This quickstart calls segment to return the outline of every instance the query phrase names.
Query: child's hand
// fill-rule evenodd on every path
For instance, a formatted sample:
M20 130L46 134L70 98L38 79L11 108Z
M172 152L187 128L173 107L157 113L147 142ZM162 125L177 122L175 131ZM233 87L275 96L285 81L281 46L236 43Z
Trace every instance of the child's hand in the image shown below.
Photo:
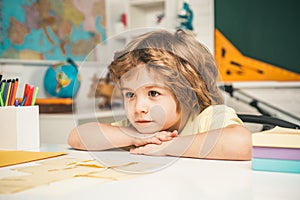
M171 140L175 137L178 136L178 133L175 129L173 132L165 131L158 132L154 134L141 134L133 139L133 145L138 146L143 146L147 144L162 144L162 142L166 142Z
M160 144L146 144L146 145L130 149L130 153L135 154L151 155L154 156L167 156L165 149L167 146L171 141L167 141L169 142L163 142Z
M164 131L158 132L154 134L156 138L157 138L161 141L163 142L164 141L169 141L173 139L173 138L178 136L178 131L176 130L172 131L174 132Z

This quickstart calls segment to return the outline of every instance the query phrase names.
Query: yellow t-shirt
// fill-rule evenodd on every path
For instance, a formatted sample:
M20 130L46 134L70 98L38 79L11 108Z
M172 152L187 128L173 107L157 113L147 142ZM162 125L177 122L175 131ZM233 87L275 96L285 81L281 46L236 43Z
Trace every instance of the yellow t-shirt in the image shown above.
M195 134L225 127L232 124L244 125L243 124L242 120L238 117L234 109L231 108L225 105L212 105L203 110L198 116L190 117L181 133L179 134L182 136Z
M242 120L238 117L234 109L231 108L225 105L212 105L203 110L199 115L192 117L190 117L182 131L180 133L181 136L195 134L221 128L223 128L229 125L234 124L243 125L243 124ZM112 125L117 126L123 126L127 127L130 126L130 122L127 120L123 120L121 121L112 123Z

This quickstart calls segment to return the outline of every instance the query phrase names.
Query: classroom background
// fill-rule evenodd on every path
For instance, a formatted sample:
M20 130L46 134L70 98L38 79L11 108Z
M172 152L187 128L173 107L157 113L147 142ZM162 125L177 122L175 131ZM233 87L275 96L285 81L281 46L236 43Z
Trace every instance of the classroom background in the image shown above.
M98 105L104 105L105 91L101 91L98 96L94 94L98 85L102 84L107 74L107 67L112 58L115 51L119 50L135 36L144 32L158 28L173 30L180 28L192 30L199 41L203 42L215 56L220 72L220 87L224 89L227 104L235 108L239 114L263 114L280 118L300 125L299 95L300 85L299 50L300 42L300 28L298 24L300 13L296 10L300 5L299 1L289 0L285 1L257 0L248 1L230 0L225 1L219 0L113 0L73 1L69 0L57 1L39 0L41 1L1 0L0 5L0 73L6 79L19 77L19 85L31 84L40 87L37 99L59 98L45 89L46 74L51 66L68 65L75 66L78 71L80 86L71 100L72 104L68 104L68 110L64 107L55 107L55 113L40 113L40 122L41 142L65 143L68 132L74 125L74 118L76 123L82 123L94 120L111 121L125 114L118 110L111 112ZM252 131L261 130L260 126L248 125ZM22 89L17 91L17 96L21 97L23 93ZM64 82L59 83L63 86Z

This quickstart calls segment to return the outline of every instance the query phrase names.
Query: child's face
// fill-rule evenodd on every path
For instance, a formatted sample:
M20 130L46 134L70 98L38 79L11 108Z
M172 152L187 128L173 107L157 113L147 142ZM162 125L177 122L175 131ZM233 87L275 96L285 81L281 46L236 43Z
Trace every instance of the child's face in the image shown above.
M127 116L132 125L141 133L153 133L164 130L169 130L171 131L179 129L181 119L180 115L177 111L177 104L174 97L172 93L166 86L160 78L155 77L153 72L150 72L145 69L145 66L139 66L122 76L121 81L121 89L124 100L124 104Z

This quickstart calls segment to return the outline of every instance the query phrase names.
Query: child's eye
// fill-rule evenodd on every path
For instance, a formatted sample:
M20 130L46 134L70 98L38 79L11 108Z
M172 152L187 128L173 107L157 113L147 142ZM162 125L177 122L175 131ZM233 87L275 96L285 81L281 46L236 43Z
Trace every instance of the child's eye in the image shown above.
M132 92L126 92L125 95L126 98L132 98L136 95Z
M149 90L148 95L152 97L156 97L156 96L160 95L160 93L156 91L150 91Z

